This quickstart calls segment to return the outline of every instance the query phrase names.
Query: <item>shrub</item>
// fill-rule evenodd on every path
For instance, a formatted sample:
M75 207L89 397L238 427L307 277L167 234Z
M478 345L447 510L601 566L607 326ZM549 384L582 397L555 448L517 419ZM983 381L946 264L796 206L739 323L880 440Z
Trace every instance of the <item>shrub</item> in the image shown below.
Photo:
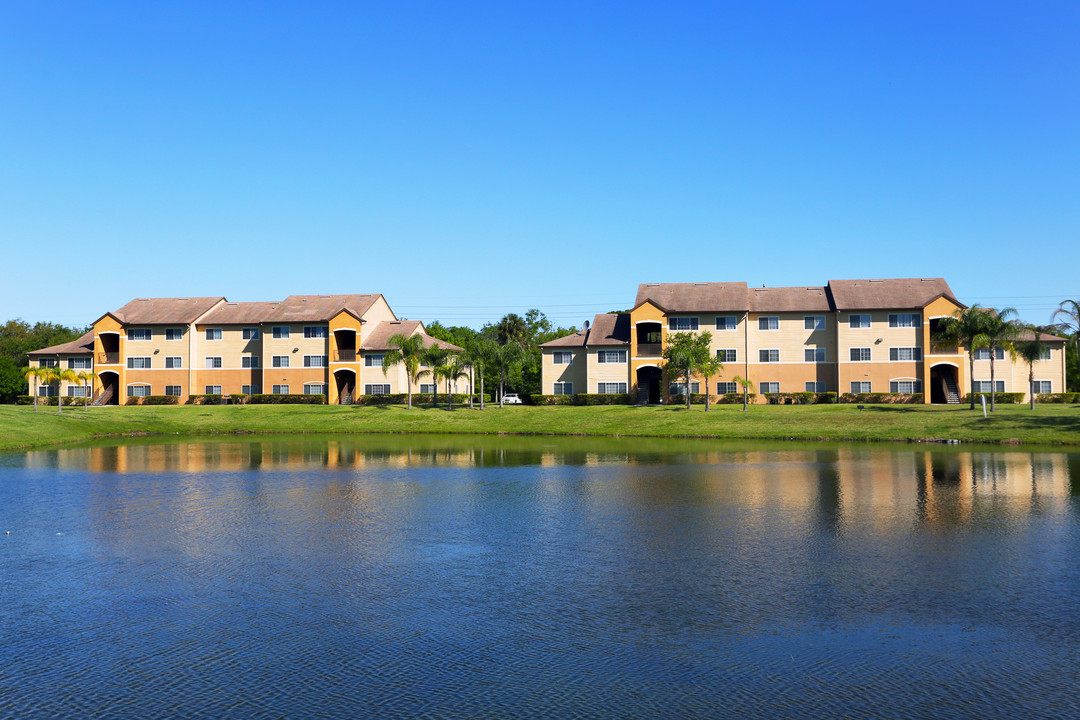
M743 395L741 392L724 394L715 398L715 402L719 404L737 404L741 405L743 402ZM752 403L756 397L756 393L748 392L746 396L747 402Z
M555 395L533 394L529 396L529 402L534 405L568 406L574 404L574 395Z
M141 405L178 405L180 398L176 396L153 395L147 397L141 398Z
M404 393L395 393L382 395L359 395L354 398L354 404L366 406L375 405L397 404L406 405L409 397ZM414 406L425 404L430 406L434 401L431 393L413 393L412 400ZM455 393L452 398L455 406L467 405L469 398L469 394ZM448 397L445 393L438 395L440 405L445 405ZM485 402L491 403L490 395L484 394ZM479 395L473 395L475 401L479 403Z
M1080 403L1080 393L1062 392L1064 393L1043 393L1037 394L1036 399L1038 403L1063 404L1067 404Z
M18 395L16 401L17 405L34 405L34 400L33 396L27 395Z
M1012 392L999 392L995 393L996 403L1011 404L1022 404L1024 401L1024 393ZM991 394L987 392L981 392L974 395L976 404L979 403L979 397L984 396L988 404L991 402ZM968 394L962 398L962 403L970 403L972 395Z
M187 404L195 405L214 404L220 404L223 400L223 395L190 394L188 398Z
M573 404L586 406L607 405L628 405L634 402L634 396L630 394L595 394L581 393L573 396Z
M894 393L844 393L839 398L839 403L880 404L922 404L925 396L921 393L906 394Z
M247 404L300 404L321 405L327 403L327 396L320 394L252 394L247 400Z

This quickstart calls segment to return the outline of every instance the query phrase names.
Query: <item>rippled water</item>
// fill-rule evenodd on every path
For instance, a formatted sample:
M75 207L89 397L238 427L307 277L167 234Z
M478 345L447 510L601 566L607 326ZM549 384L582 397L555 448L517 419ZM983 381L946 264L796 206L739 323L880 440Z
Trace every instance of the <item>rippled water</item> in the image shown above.
M1080 454L964 450L508 438L470 440L428 437L172 444L85 448L0 457L0 718L329 718L704 717L1061 718L1080 717Z

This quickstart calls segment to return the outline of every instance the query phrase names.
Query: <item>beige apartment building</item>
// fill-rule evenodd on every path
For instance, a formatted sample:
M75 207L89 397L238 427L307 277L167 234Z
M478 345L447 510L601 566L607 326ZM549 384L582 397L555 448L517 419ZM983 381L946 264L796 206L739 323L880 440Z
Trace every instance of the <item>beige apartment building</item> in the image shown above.
M924 394L924 403L957 403L971 388L967 349L930 342L940 322L965 306L957 300L944 279L831 280L826 286L749 288L745 282L640 284L633 309L626 313L599 315L582 331L542 345L542 390L543 394L633 393L643 402L657 403L686 390L678 379L664 384L662 355L670 332L709 332L712 352L725 366L707 390L713 395L741 392L735 377L750 379L761 403L763 394L804 392ZM1049 349L1045 357L1034 364L1036 392L1064 392L1065 339L1043 335ZM996 391L1028 393L1028 366L999 350L995 360ZM989 353L977 350L974 365L976 390L990 391ZM703 378L693 378L690 392L704 392Z
M89 392L96 404L124 404L128 398L165 395L185 399L192 395L273 394L324 394L330 404L349 404L359 395L381 395L407 392L409 383L402 364L383 372L382 363L392 335L421 335L425 347L437 346L454 352L462 349L429 336L420 322L399 320L381 294L355 295L295 295L277 302L230 302L222 297L136 299L96 320L91 331L77 341L28 353L32 365L58 365L75 370L92 370L97 376L90 386L68 381L46 385L32 379L31 394L82 397ZM413 392L433 392L431 381L412 385Z

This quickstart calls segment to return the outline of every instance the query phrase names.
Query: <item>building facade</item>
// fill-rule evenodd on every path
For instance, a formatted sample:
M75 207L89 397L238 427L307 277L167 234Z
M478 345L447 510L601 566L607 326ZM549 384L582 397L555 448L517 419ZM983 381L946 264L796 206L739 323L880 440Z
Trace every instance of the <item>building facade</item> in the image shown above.
M925 403L956 403L971 388L967 348L931 342L940 322L965 306L957 300L944 279L831 280L826 286L749 288L746 283L661 283L640 285L634 307L627 313L597 315L587 329L543 345L542 392L548 394L633 392L642 402L657 403L686 390L678 378L664 378L662 357L670 332L709 332L711 353L723 362L723 369L706 390L712 395L742 392L736 378L750 380L761 403L764 394L806 392L923 394ZM1065 339L1046 335L1047 355L1034 364L1036 392L1064 392ZM1000 350L995 357L995 391L1028 393L1028 367ZM989 352L977 350L974 363L976 390L990 391ZM706 392L703 377L691 379L691 393Z

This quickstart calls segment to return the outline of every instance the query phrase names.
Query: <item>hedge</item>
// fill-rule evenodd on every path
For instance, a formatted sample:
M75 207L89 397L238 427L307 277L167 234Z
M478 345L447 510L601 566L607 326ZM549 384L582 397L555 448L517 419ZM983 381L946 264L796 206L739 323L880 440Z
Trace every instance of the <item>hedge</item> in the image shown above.
M355 395L353 404L362 406L396 404L404 405L408 403L408 396L404 393L396 393L381 395ZM422 404L434 404L433 395L429 393L417 393L412 394L412 402L414 406ZM467 405L470 395L462 393L454 393L453 398L454 405ZM440 405L446 404L448 396L444 393L440 393L437 398ZM484 403L492 403L490 394L484 393ZM480 403L480 396L476 393L473 398L476 403Z
M327 403L327 396L322 394L253 394L247 398L247 404L300 404L321 405Z
M924 393L905 394L895 393L844 393L839 398L839 403L880 404L922 404L924 401Z
M528 402L534 405L566 405L589 406L612 405L626 405L635 403L635 397L631 394L602 394L581 393L572 395L552 395L534 394L527 397Z
M1026 394L1017 392L995 392L996 403L1011 404L1022 404ZM990 392L981 392L974 395L977 404L980 396L985 397L988 404L992 401ZM972 394L967 394L962 399L962 403L971 403Z
M805 392L779 393L763 393L770 404L833 404L837 402L837 393L831 392L826 392L820 393L803 391Z
M126 405L178 405L181 398L177 396L151 395L153 396L135 397L131 397L127 399Z
M80 397L69 397L65 396L62 398L64 407L77 406L82 406L93 402L93 400ZM38 406L57 406L57 397L44 397L38 396ZM16 405L34 405L34 397L27 395L19 395L16 401Z
M1080 393L1065 392L1063 393L1043 393L1037 394L1036 399L1038 403L1065 404L1080 403Z

